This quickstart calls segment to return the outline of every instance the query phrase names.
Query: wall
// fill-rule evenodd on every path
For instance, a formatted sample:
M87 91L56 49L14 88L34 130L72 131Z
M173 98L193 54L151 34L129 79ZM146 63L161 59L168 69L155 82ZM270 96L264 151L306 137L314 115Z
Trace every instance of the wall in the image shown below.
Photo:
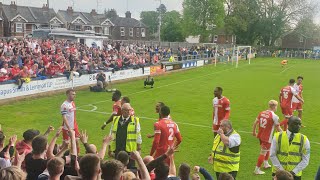
M87 75L83 75L80 77L74 77L74 82L69 80L65 77L56 78L44 80L31 81L30 83L24 83L21 89L17 89L17 85L13 84L6 84L0 85L0 100L4 99L8 99L17 97L30 95L37 94L45 92L49 92L58 90L67 89L74 87L78 87L83 86L94 84L96 83L96 74L91 74ZM133 69L127 70L117 71L114 73L109 72L105 72L106 76L111 79L111 81L121 80L126 79L150 75L150 67L145 67L143 72L142 68L134 70Z

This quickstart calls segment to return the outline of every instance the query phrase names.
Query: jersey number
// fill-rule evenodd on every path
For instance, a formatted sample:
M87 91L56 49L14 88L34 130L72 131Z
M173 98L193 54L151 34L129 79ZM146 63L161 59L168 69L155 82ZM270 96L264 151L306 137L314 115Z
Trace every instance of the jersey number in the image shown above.
M266 128L267 120L264 118L260 118L260 127L262 128Z
M286 99L288 98L288 92L283 92L283 96L285 100Z
M169 128L169 132L170 134L168 138L169 141L171 141L175 138L173 136L174 134L174 129L173 128Z

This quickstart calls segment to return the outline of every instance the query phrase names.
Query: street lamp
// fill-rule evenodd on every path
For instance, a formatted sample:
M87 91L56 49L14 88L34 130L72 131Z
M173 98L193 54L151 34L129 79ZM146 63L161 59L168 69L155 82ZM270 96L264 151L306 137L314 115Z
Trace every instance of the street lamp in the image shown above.
M158 9L159 13L159 24L158 31L159 45L160 47L161 37L161 28L162 16L160 7L162 3L162 0L155 0L160 2L160 5Z

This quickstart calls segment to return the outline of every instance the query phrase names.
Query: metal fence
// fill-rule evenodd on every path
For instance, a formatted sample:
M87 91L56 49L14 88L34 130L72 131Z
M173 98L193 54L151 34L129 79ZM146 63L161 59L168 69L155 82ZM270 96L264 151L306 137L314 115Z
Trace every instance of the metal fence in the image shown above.
M310 51L312 50L304 51L283 51L279 50L275 51L263 50L265 51L257 51L257 56L262 57L272 57L287 58L291 58L306 59L310 59L319 60L320 58L320 52L318 51Z

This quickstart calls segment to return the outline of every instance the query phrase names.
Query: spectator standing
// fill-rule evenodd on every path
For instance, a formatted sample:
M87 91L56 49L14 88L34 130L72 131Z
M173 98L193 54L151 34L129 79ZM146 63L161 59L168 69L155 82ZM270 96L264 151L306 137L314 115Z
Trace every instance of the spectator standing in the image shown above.
M41 133L38 130L30 129L23 133L23 136L24 140L20 141L16 144L16 150L18 154L24 154L22 153L29 154L32 150L32 141L35 137L39 135ZM25 164L23 161L21 169L24 170L25 170Z
M140 125L139 118L134 116L130 116L130 112L131 108L130 104L127 103L123 104L123 105L121 110L122 114L121 116L115 116L113 119L112 125L110 130L110 134L113 138L114 139L110 146L109 147L109 156L112 156L117 157L118 153L121 151L125 151L129 154L134 151L140 151L141 149L142 140L141 133L141 129ZM128 169L132 169L134 166L134 162L131 158L128 165Z
M288 130L281 132L275 134L272 141L270 153L270 158L273 164L272 171L274 176L277 170L285 170L290 172L293 176L295 180L300 180L302 175L302 171L308 166L310 157L310 143L307 137L299 132L301 127L301 121L299 117L291 116L288 121Z
M228 173L233 176L234 179L236 179L237 174L239 170L240 158L240 150L241 138L240 136L232 127L231 121L227 120L222 120L221 123L219 130L217 131L218 135L214 138L212 153L209 158L209 162L213 163L213 168L216 173L216 177L219 178L220 173Z

